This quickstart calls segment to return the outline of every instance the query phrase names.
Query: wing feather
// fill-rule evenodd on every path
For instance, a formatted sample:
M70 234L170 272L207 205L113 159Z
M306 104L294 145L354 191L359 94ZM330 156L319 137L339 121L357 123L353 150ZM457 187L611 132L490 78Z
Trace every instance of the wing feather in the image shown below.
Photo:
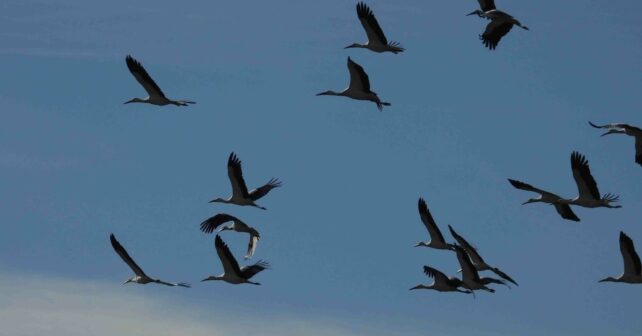
M387 45L388 43L384 33L379 24L372 11L365 3L359 2L356 7L358 16L361 23L368 37L369 43L376 44Z
M223 267L225 274L234 274L241 277L241 270L235 258L227 245L218 234L215 239L215 247L218 255Z
M571 165L574 179L578 188L579 197L584 198L598 200L602 199L596 182L591 174L588 162L584 155L583 155L575 151L571 155Z
M228 176L232 185L233 195L234 198L247 198L249 195L248 190L243 177L241 161L238 158L234 152L229 155L227 167L228 167Z

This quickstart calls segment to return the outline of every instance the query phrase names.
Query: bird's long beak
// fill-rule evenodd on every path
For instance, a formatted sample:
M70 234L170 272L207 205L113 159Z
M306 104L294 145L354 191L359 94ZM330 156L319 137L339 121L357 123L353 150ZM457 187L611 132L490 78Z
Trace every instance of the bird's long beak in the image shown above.
M210 280L209 278L206 278L202 280L199 282L204 282Z
M130 280L128 280L126 281L121 285L124 285L130 282Z
M420 288L420 286L416 286L409 289L410 290L415 290Z
M479 15L477 11L474 11L466 15L467 16L475 15L475 14Z
M135 100L132 99L123 103L124 104L128 104L133 102Z
M527 201L523 203L520 205L525 205L530 203L530 201Z

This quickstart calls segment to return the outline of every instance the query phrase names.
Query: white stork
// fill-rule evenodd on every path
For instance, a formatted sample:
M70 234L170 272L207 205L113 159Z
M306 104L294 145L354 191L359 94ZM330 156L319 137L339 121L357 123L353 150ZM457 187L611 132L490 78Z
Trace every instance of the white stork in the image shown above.
M282 184L278 179L274 178L270 179L266 184L249 192L243 177L241 162L233 151L228 158L227 168L228 172L228 176L232 187L232 196L227 199L219 198L210 201L209 203L216 203L214 202L233 204L244 206L253 206L265 210L267 209L254 203L259 199L266 195L273 189L281 186Z
M575 151L571 153L571 165L574 179L577 185L579 196L573 199L562 199L557 202L564 204L576 205L589 208L605 207L610 208L622 208L618 205L614 206L610 204L618 201L620 197L609 193L601 196L596 182L591 174L589 165L587 160L583 155Z
M601 136L605 136L611 134L625 134L631 136L635 138L635 162L642 166L642 129L637 127L626 124L618 123L613 123L600 126L596 125L589 121L589 123L592 127L609 130Z
M421 246L428 247L445 250L453 250L453 245L445 242L445 240L430 212L424 199L420 197L418 203L418 208L421 220L426 227L430 236L430 241L426 242L420 242L415 245L415 247Z
M231 221L232 224L222 227L219 232L230 230L242 233L248 233L250 237L246 254L244 258L249 259L254 255L260 235L258 231L252 227L251 227L236 217L222 213L209 218L201 223L200 227L202 232L209 234L216 230L221 225Z
M359 2L356 6L358 17L368 37L368 42L365 44L354 43L344 48L364 48L378 53L389 52L396 54L405 50L405 49L401 47L399 43L395 42L391 42L389 43L385 35L371 9L363 2Z
M642 266L640 258L636 252L633 241L624 233L621 230L619 238L620 248L624 263L624 273L616 278L608 277L598 282L620 282L632 284L642 284Z
M224 271L224 273L218 276L210 276L202 280L203 281L221 280L233 284L242 284L247 283L255 285L260 285L260 283L249 281L253 276L262 271L269 268L269 263L261 260L252 265L240 268L236 260L225 242L224 243L218 234L215 239L215 247L222 264Z
M131 73L145 90L146 90L149 96L146 98L134 98L124 103L124 104L133 103L145 103L162 106L170 104L178 106L187 106L190 104L196 104L192 101L182 100L175 101L167 98L159 87L150 76L141 64L130 55L126 56L126 63L128 68Z
M493 293L495 292L495 290L486 286L492 283L506 284L501 280L490 278L480 278L478 273L464 249L459 246L454 247L459 262L462 270L462 277L463 287L472 290L484 290Z
M425 275L435 280L429 285L420 284L410 289L410 290L423 289L428 289L435 290L441 292L457 292L469 294L473 292L470 290L462 290L458 288L464 286L463 282L459 279L454 277L448 277L443 273L436 269L428 266L424 266L423 268Z
M370 85L369 78L363 68L348 57L347 65L350 73L350 82L349 87L340 92L331 91L331 90L319 93L317 96L327 95L338 96L342 96L358 100L365 100L374 102L379 110L382 111L383 106L390 106L391 104L387 102L382 102L379 98L376 93L370 90Z
M505 280L509 281L517 286L519 286L512 278L498 268L488 265L473 246L470 244L461 236L449 225L449 229L453 237L457 242L460 247L464 249L466 253L469 257L474 266L477 271L482 271L489 270L493 272ZM504 283L503 284L508 285Z
M523 25L516 19L512 16L502 11L496 9L494 0L479 0L481 10L477 9L467 15L476 15L490 20L490 22L487 26L483 34L479 36L485 46L494 51L502 37L506 35L511 30L514 25L516 25L525 30L529 30L529 28Z
M511 179L508 179L511 185L518 189L538 193L540 196L537 198L532 198L523 203L522 205L539 202L553 205L560 216L565 219L575 221L581 221L572 210L568 204L560 204L558 201L562 199L561 197L557 195L541 189L536 188L529 184L519 181Z
M190 285L186 283L171 283L163 281L159 279L153 279L146 275L144 272L135 262L129 255L122 245L118 242L113 234L110 235L110 241L113 248L122 259L132 270L136 275L122 284L133 283L143 284L152 283L156 283L165 285L170 286L178 286L183 287L190 288Z

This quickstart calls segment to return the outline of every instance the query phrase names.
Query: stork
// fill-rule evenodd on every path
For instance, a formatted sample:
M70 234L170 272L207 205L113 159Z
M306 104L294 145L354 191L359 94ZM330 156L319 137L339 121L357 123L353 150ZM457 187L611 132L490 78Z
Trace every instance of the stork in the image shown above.
M178 106L187 106L190 104L196 104L192 101L182 100L175 101L167 98L162 91L139 62L130 55L126 56L126 63L128 68L131 73L149 95L147 98L134 98L124 103L124 104L133 103L146 103L161 106L172 104Z
M637 127L626 124L620 123L613 123L600 126L596 125L589 121L589 124L593 127L601 129L607 129L608 131L601 136L605 136L611 134L625 134L631 136L635 138L635 162L642 166L642 129Z
M490 278L480 278L478 273L471 261L470 258L463 248L459 246L454 247L459 262L462 270L462 277L463 287L470 290L484 290L493 293L495 292L495 290L486 286L492 283L506 284L501 280Z
M376 93L370 90L370 86L369 77L361 66L353 61L348 57L347 65L350 73L350 82L349 87L340 92L336 92L331 90L323 92L317 94L317 96L327 95L336 96L342 96L358 100L365 100L374 102L379 110L382 111L384 106L390 106L391 104L387 102L382 102L379 98Z
M250 237L246 254L244 258L249 260L253 255L257 247L257 243L260 238L259 232L236 217L222 213L209 218L201 223L200 227L202 232L210 234L222 224L232 221L232 224L222 227L219 232L230 230L243 233L248 233Z
M253 206L265 210L266 208L258 205L254 202L266 195L273 189L281 186L282 184L278 179L274 178L270 179L266 184L249 192L243 177L241 162L233 151L229 156L227 165L228 175L232 188L232 195L228 199L218 198L210 201L209 203L223 203L234 204L244 206Z
M477 14L480 17L490 20L483 34L479 36L485 46L491 50L494 50L503 36L507 35L515 24L516 25L525 30L529 30L529 28L522 24L512 16L507 13L496 9L494 0L479 0L479 3L482 10L478 9L468 14L468 16Z
M616 278L608 277L598 282L620 282L632 284L642 284L642 265L639 257L635 250L634 243L625 233L621 231L619 238L620 249L624 263L624 273Z
M110 236L110 241L113 248L122 259L132 270L136 275L122 284L132 283L145 284L151 283L155 283L164 285L169 286L177 286L189 288L192 287L186 283L172 283L163 281L159 279L153 279L146 275L144 272L135 262L129 255L122 245L118 242L113 233Z
M251 278L258 273L270 267L269 263L261 260L250 266L239 267L238 263L225 242L217 235L215 239L215 248L223 267L224 273L217 276L209 276L200 282L216 280L221 280L233 284L242 284L247 283L255 285L260 285L260 283L250 281Z
M426 242L420 242L415 245L415 247L421 246L428 247L445 250L453 250L453 245L445 242L445 240L430 212L424 199L420 197L418 203L418 208L421 220L426 227L430 236L430 241Z
M395 42L391 42L389 43L385 35L371 9L363 2L359 2L356 6L358 17L368 37L368 42L365 44L354 43L344 48L364 48L378 53L389 52L396 54L405 50L405 49L401 47L399 43Z
M528 191L534 192L539 194L539 198L532 198L523 203L522 205L539 202L553 205L560 216L565 219L575 221L581 221L572 210L568 204L560 204L558 201L562 199L560 196L544 190L536 188L529 184L519 181L511 179L508 179L511 185L518 189Z
M489 270L493 272L502 278L518 286L519 286L512 278L498 268L488 265L473 246L470 244L461 236L449 225L449 229L453 237L457 242L460 247L464 249L466 253L470 258L473 265L477 271L482 271ZM502 284L508 285L502 282Z
M410 289L410 290L423 289L428 289L435 290L441 292L457 292L469 294L473 292L470 290L462 290L458 288L464 286L463 282L459 279L454 277L448 277L443 273L436 269L428 266L424 266L423 269L425 274L430 278L434 279L433 283L429 285L420 284Z
M620 204L615 206L610 204L619 201L619 196L608 193L602 196L601 196L596 182L591 173L588 162L584 155L583 155L575 151L571 155L571 165L573 176L577 186L579 195L573 199L562 199L558 201L560 203L580 206L590 208L604 207L611 208L621 208Z

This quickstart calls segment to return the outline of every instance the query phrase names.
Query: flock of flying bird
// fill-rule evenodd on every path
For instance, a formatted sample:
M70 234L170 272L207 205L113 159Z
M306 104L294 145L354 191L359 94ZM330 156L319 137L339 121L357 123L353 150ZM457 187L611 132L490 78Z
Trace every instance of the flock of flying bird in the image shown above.
M455 252L459 263L462 279L447 276L435 268L424 266L424 273L435 281L429 285L418 285L410 289L431 289L444 292L472 293L476 290L495 291L487 285L500 284L510 287L509 282L518 285L512 278L498 268L488 264L474 247L470 244L449 225L449 230L456 243L447 243L436 224L425 201L420 198L418 204L420 217L430 236L430 240L414 245ZM579 192L576 198L565 198L517 180L509 179L510 184L518 189L538 193L539 197L530 199L523 204L538 202L553 205L562 218L574 221L580 221L570 206L591 207L621 208L613 203L619 202L619 197L609 193L602 195L591 173L587 159L580 153L574 151L571 155L571 170ZM227 168L233 194L228 199L216 198L209 203L226 203L267 209L255 203L273 189L281 186L281 181L273 178L261 187L249 191L243 178L241 162L235 154L231 153L228 159ZM496 8L493 0L478 0L480 8L468 14L489 20L484 32L478 36L486 48L494 50L502 38L515 26L525 29L529 29L512 16ZM217 233L214 244L217 254L222 264L224 273L217 276L209 276L201 281L220 280L233 284L260 284L249 279L269 267L269 263L262 260L248 266L241 267L225 242ZM344 48L365 48L377 53L388 52L396 54L405 51L398 42L388 42L370 7L360 1L356 7L357 15L368 37L366 44L354 43ZM145 98L134 98L124 103L145 103L162 106L168 105L187 106L196 103L188 100L170 100L138 61L128 54L126 61L128 69L149 95ZM381 101L377 94L370 90L369 77L361 66L348 57L347 64L350 76L349 86L341 92L327 91L317 94L339 96L374 102L379 110L391 103ZM220 213L202 222L200 228L206 234L225 231L233 231L249 234L249 240L245 260L250 259L254 255L260 236L258 231L232 215ZM625 233L620 232L620 248L624 263L624 273L618 277L607 277L599 282L642 283L642 266L632 240ZM136 275L126 281L142 284L155 283L171 286L191 287L186 283L170 283L147 276L112 234L109 239L115 251L129 266ZM642 165L642 129L626 124L608 124L600 126L589 122L592 127L608 130L602 135L625 134L635 138L635 162ZM479 271L491 271L501 278L480 277ZM226 226L221 225L232 222Z

